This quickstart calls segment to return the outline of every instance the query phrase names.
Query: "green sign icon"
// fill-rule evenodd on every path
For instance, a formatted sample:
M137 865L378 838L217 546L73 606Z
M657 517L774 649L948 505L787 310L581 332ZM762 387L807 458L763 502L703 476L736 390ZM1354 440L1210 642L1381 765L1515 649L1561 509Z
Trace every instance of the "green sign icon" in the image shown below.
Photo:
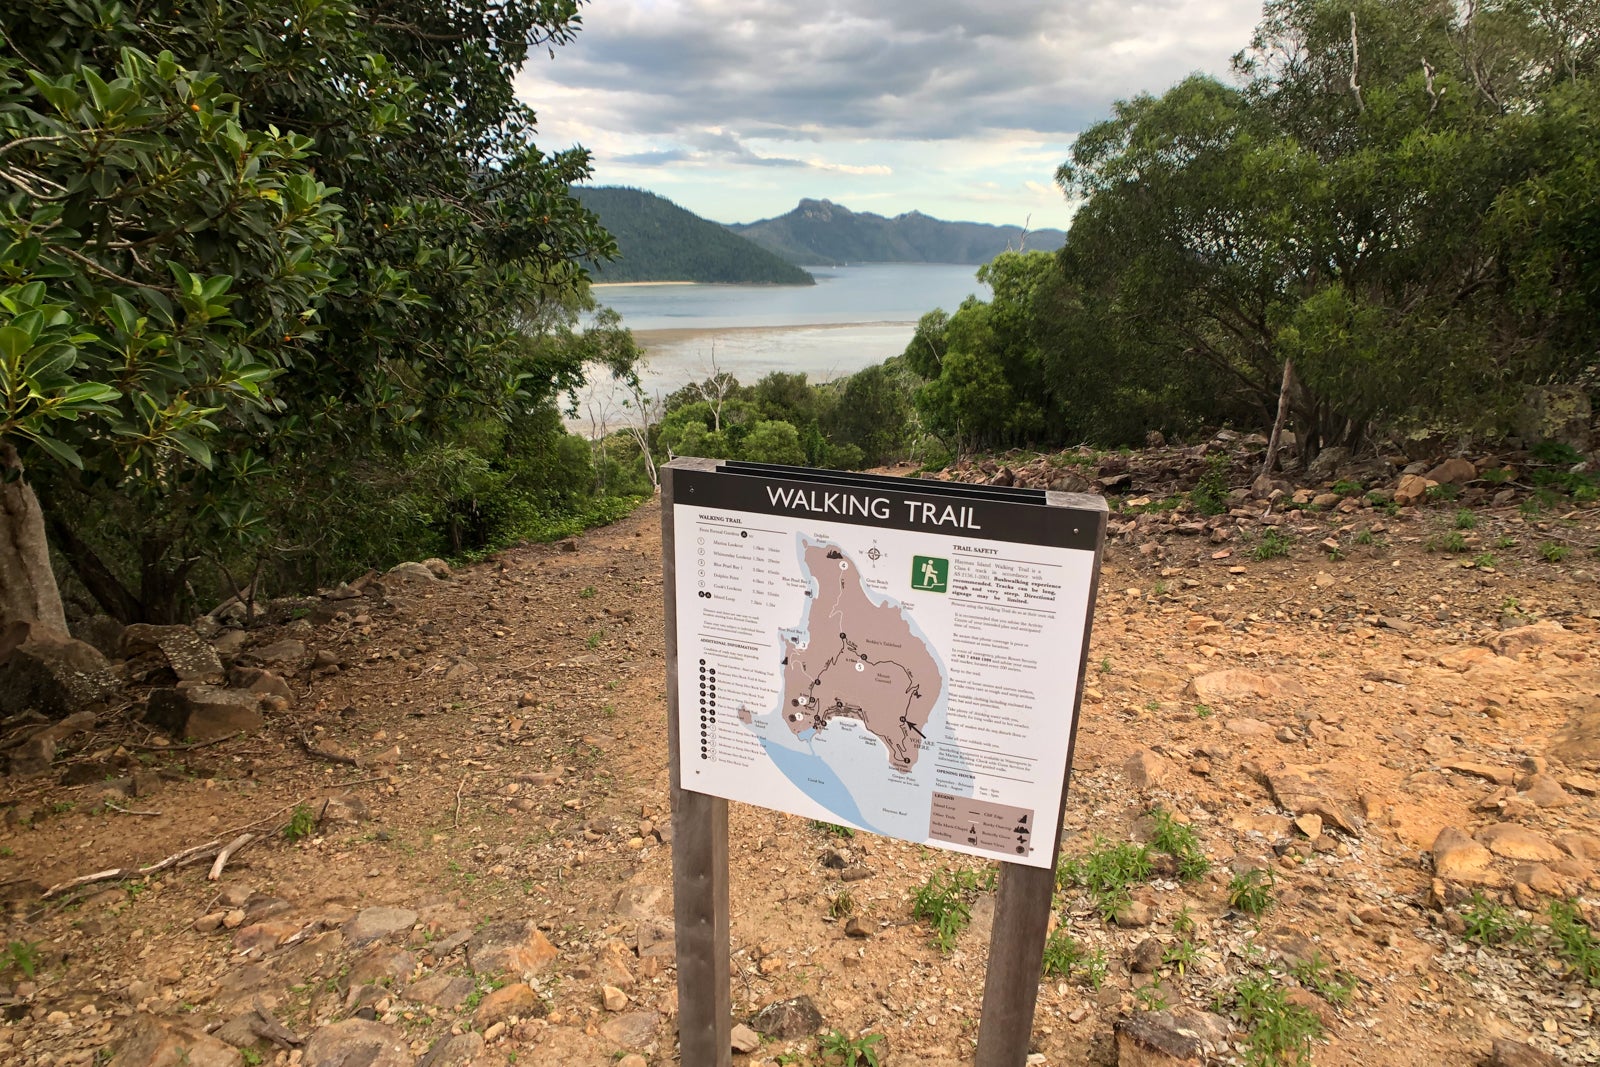
M944 558L921 556L913 556L911 585L914 590L941 593L947 592L949 568L949 560Z

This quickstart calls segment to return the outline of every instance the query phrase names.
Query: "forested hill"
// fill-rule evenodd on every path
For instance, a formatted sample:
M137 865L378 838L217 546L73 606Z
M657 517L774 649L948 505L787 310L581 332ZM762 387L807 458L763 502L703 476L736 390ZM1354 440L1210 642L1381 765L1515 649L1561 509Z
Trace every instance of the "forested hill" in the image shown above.
M721 283L809 285L815 280L805 271L718 224L702 218L651 192L625 187L574 188L573 192L597 216L619 244L621 259L591 267L596 282L683 281Z
M750 223L729 225L729 229L794 263L804 265L825 265L860 262L927 262L983 264L1005 250L1022 248L1054 251L1062 246L1066 236L1061 230L1045 229L1026 232L1019 226L1008 227L968 222L945 222L914 211L890 218L867 212L855 212L826 200L804 199L786 215Z

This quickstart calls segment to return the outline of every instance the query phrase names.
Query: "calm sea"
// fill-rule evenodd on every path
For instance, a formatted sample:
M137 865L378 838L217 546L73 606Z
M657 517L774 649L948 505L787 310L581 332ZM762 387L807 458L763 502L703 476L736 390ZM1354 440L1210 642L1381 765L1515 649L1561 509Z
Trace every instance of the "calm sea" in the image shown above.
M650 394L666 394L691 381L706 379L716 369L731 372L743 383L751 383L773 370L804 371L814 383L838 378L903 352L920 316L938 307L953 312L969 294L989 299L989 289L975 280L976 266L936 264L875 264L810 269L818 283L810 287L659 284L595 286L594 294L600 303L616 310L644 346L647 361L641 375ZM613 428L628 420L609 384L601 381L580 403L580 422L598 430L600 422Z

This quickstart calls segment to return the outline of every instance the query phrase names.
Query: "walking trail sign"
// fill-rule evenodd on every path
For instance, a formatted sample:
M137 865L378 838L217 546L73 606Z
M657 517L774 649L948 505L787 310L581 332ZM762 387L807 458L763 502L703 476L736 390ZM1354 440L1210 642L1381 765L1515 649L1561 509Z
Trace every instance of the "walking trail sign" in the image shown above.
M676 459L663 470L662 488L675 907L682 1063L722 1066L731 1063L726 801L733 800L1002 862L978 1047L979 1067L1013 1067L1025 1063L1048 921L1059 835L1107 513L1102 498L722 461Z

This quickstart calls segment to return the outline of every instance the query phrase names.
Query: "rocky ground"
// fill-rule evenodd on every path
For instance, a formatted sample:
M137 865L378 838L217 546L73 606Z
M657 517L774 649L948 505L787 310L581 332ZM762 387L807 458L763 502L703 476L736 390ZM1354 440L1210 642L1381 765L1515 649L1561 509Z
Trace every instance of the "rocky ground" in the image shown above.
M1105 489L1120 496L1103 572L1065 832L1052 973L1042 981L1030 1063L1292 1063L1270 1041L1302 1031L1317 1065L1600 1063L1600 953L1592 939L1600 866L1600 511L1543 495L1501 457L1477 457L1470 473L1417 466L1413 483L1332 469L1227 495L1248 474L1202 449L978 464L950 477ZM274 610L269 624L99 635L117 653L121 687L110 705L54 726L14 717L0 731L14 774L0 781L0 893L7 907L0 968L0 1063L407 1065L676 1063L658 509L647 505L627 520L561 545L523 547L464 571L416 564ZM734 1003L742 1063L844 1063L851 1041L885 1064L958 1064L972 1059L994 896L979 862L735 805L731 820ZM962 870L942 910L971 913L942 951L917 891ZM1212 508L1179 496L1214 469L1226 484ZM217 849L242 842L212 878ZM145 870L193 848L196 861Z

